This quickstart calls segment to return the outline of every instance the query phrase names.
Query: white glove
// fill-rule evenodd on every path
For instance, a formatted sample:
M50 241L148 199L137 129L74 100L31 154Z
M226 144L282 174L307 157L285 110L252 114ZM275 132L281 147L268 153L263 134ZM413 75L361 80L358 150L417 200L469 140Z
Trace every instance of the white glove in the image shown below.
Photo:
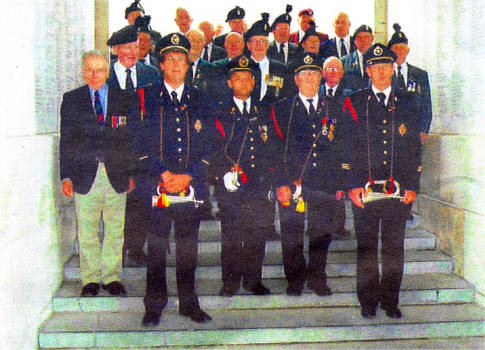
M232 171L226 173L223 178L225 187L229 192L233 192L237 191L240 185L238 181L238 173L234 171Z

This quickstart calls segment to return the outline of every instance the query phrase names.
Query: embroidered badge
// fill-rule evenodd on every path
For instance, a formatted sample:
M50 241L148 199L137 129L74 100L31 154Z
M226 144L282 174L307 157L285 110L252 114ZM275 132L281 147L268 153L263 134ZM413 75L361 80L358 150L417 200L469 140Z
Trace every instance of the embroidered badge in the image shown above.
M238 62L240 67L245 68L249 65L249 61L247 57L246 56L242 56L239 60L239 62Z
M265 125L261 126L259 126L259 130L260 134L261 137L264 142L267 142L268 137L267 126Z
M127 116L120 116L118 117L119 119L118 125L121 126L126 126L127 124Z
M383 53L383 51L381 47L377 46L375 47L373 52L375 56L381 56Z
M405 134L407 130L404 124L401 124L398 130L399 130L400 135L403 136L405 135L403 134Z
M304 60L304 63L309 64L311 64L313 62L313 58L309 55L305 56L303 60Z
M198 119L197 119L194 125L195 130L199 133L202 128L202 124L200 120Z
M177 34L173 34L173 35L171 39L171 43L175 45L178 45L180 41L180 39L178 35Z

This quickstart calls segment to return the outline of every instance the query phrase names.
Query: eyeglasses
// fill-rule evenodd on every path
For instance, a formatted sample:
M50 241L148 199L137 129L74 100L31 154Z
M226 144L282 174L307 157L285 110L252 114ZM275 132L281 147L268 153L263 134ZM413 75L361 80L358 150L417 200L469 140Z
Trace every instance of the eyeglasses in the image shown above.
M336 72L340 71L340 68L328 67L324 68L325 71L330 72Z
M249 41L253 44L263 44L267 42L267 39L252 39Z

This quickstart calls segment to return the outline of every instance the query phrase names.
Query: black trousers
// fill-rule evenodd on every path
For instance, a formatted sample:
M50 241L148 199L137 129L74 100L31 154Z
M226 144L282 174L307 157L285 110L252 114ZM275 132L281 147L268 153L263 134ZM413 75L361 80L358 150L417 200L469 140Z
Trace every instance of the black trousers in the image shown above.
M169 238L172 222L174 226L176 249L176 273L177 289L179 300L179 311L189 311L199 308L199 301L195 289L195 274L197 262L198 246L198 232L200 220L197 210L193 204L172 204L169 208L153 209L155 223L151 226L153 231L148 234L148 248L146 292L144 300L146 312L160 315L167 302L166 263L166 254L169 249Z
M404 243L406 220L412 205L405 205L395 198L367 203L364 209L352 205L358 243L357 262L357 291L359 302L363 307L376 308L379 302L384 307L396 307L399 302L399 293L402 280L404 261ZM382 277L379 273L378 262L378 253L379 227L381 232Z
M304 248L304 225L305 213L300 213L296 212L294 204L288 207L279 206L283 259L284 270L286 278L289 284L294 284L303 285L306 279L315 285L327 284L326 263L328 250L331 240L331 235L336 232L341 224L339 218L335 214L341 207L341 202L334 199L323 199L305 200L308 226L307 233L309 237L309 258L307 266L303 252Z
M262 281L262 268L265 252L265 233L264 229L267 224L268 216L274 213L274 204L264 198L264 194L253 195L241 189L235 192L229 192L222 186L218 184L215 189L215 193L219 209L219 214L221 221L221 257L222 279L224 286L234 289L238 289L242 279L244 284L250 287Z
M127 194L125 215L124 234L124 251L130 251L133 253L138 253L142 251L147 235L147 229L144 224L146 221L147 210L144 208L145 206L139 194L135 191Z

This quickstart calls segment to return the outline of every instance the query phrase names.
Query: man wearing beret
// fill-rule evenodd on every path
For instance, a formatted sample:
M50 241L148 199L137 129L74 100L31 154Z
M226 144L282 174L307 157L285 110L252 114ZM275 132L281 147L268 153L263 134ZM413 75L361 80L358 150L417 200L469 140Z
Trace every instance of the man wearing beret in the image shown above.
M140 156L139 169L140 185L146 216L148 235L147 278L146 292L144 300L145 310L143 325L158 325L167 300L166 265L166 254L169 249L169 240L172 224L174 225L176 249L175 248L177 289L179 300L179 313L197 322L208 322L212 318L200 308L198 297L195 290L195 276L198 246L198 232L200 220L199 209L194 202L170 203L166 195L183 196L194 193L196 198L204 197L203 191L206 187L206 168L208 163L205 150L208 144L207 133L207 123L198 108L199 104L197 90L183 83L189 66L188 55L190 44L186 37L178 33L172 33L162 38L157 45L155 51L159 59L164 79L161 86L141 88L138 93L143 96L144 115L143 122L143 134L139 136L140 142L138 152ZM159 197L152 198L159 193Z
M276 133L269 117L268 108L250 95L255 85L255 76L258 70L257 64L245 54L232 59L227 66L227 82L233 93L231 102L218 105L215 111L215 121L212 127L213 134L212 138L215 155L211 157L210 180L215 186L215 194L218 203L222 234L221 261L223 286L219 295L230 297L234 295L239 288L242 280L244 288L256 295L267 295L271 291L262 284L262 267L265 251L265 244L267 224L267 216L274 216L274 204L266 199L274 172L274 153L273 148Z
M284 270L288 284L287 295L300 296L306 279L308 288L320 296L327 296L333 294L327 283L326 262L331 236L341 229L340 217L343 183L342 157L343 153L342 114L341 106L319 92L320 83L322 78L322 62L316 54L305 52L294 61L292 66L298 91L296 95L275 105L272 116L276 119L283 138L284 147L280 154L284 177L277 190L277 197L279 205ZM305 212L307 212L309 244L309 259L307 264L303 253Z
M135 115L132 106L132 96L123 91L111 88L105 83L108 76L108 66L106 58L97 51L88 51L83 56L82 62L83 76L87 84L64 94L61 106L60 147L60 175L62 182L62 191L68 197L74 197L77 213L79 248L82 287L81 296L97 296L101 284L111 295L123 295L127 292L120 281L122 273L123 226L125 211L126 194L133 190L136 167L135 156L132 147L132 134L131 129L136 123ZM101 245L98 236L98 224L101 216L104 228L104 238Z
M152 54L152 47L154 47L154 43L158 42L157 36L153 36L153 31L150 26L151 17L147 15L148 16L139 16L135 21L135 25L139 28L138 33L138 61L145 64L154 67L160 76L160 71L159 62L157 58Z
M296 32L290 34L290 42L298 45L303 37L305 32L308 28L311 22L315 23L314 14L314 10L307 8L309 9L304 9L299 12L298 17L298 22L300 29ZM328 35L324 33L318 32L320 42L323 43L329 39Z
M349 195L351 199L358 245L357 256L357 294L361 307L361 313L364 318L375 317L377 306L386 311L386 316L399 319L402 315L398 307L400 286L402 280L404 261L404 241L406 220L419 188L419 180L421 172L421 148L416 101L412 93L392 87L396 55L383 44L374 44L364 54L365 69L371 80L371 87L358 91L344 101L344 117L346 133L345 158ZM382 276L379 272L378 257L379 227L381 231Z
M299 46L298 44L300 53L307 52L314 53L315 55L319 55L321 41L316 29L315 22L311 21L303 36L300 41Z
M353 92L369 87L369 78L365 69L363 55L372 44L374 40L374 37L372 33L372 29L366 25L362 25L354 31L353 39L357 49L346 56L342 60L344 68L344 76L342 82L344 88Z
M125 18L128 22L130 26L134 24L137 17L142 16L146 13L144 9L140 3L140 0L136 0L128 6L125 10Z
M340 12L334 20L333 25L336 36L328 41L322 43L320 50L323 60L331 56L335 56L341 59L351 52L355 51L356 47L349 33L350 25L351 24L348 16L345 12Z
M245 12L243 8L237 6L228 12L227 17L225 21L230 25L231 31L229 32L235 32L243 35L245 31L245 21L244 23ZM228 33L217 36L214 40L214 44L220 47L224 47L225 39Z
M298 51L298 46L294 44L289 42L290 30L291 21L292 19L289 13L293 10L291 5L287 5L286 9L286 13L279 16L275 19L271 27L272 34L275 40L270 44L268 51L268 57L273 60L277 61L284 64L291 62Z
M398 23L393 25L395 32L387 46L395 53L397 57L395 65L395 71L394 80L398 88L406 90L415 93L416 100L418 105L419 121L421 140L423 145L428 134L432 119L432 105L429 81L427 72L411 64L407 63L406 59L410 49L408 45L408 40Z

